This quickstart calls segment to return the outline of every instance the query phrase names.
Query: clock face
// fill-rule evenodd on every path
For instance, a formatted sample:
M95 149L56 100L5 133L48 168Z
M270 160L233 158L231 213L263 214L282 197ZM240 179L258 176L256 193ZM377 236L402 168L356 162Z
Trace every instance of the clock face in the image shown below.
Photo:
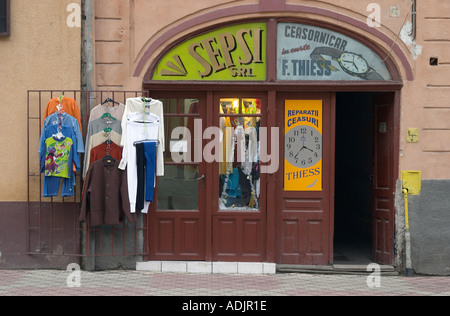
M308 168L313 166L319 162L322 158L322 136L318 130L310 126L305 126L297 126L291 129L285 136L285 157L288 162L294 166L300 168Z
M340 57L340 63L344 70L345 70L353 74L363 74L369 71L369 66L367 62L364 58L359 55L352 53L343 53Z

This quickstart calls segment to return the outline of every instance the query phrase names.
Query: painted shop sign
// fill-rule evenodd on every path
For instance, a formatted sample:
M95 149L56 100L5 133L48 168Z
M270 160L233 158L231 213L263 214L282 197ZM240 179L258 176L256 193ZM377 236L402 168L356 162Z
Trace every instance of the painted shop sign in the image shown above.
M284 155L285 159L284 182L284 191L321 191L323 173L322 162L323 144L322 140L323 130L322 118L323 114L323 100L285 100L285 145Z
M153 76L153 80L188 80L193 81L197 80L206 81L266 81L266 46L267 28L265 23L249 23L222 28L196 37L188 40L179 45L166 54L157 66Z
M391 76L381 58L370 49L356 40L342 34L322 28L307 25L288 23L279 23L278 28L277 69L277 80L390 80Z

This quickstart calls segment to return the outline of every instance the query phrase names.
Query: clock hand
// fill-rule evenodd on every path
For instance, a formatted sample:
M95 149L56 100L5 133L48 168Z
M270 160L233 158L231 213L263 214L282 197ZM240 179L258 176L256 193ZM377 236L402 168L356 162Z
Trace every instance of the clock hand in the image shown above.
M295 158L297 158L301 151L306 148L304 145L294 157Z
M357 71L359 71L359 69L355 63L355 56L353 56L353 61L352 62L355 67L356 67Z

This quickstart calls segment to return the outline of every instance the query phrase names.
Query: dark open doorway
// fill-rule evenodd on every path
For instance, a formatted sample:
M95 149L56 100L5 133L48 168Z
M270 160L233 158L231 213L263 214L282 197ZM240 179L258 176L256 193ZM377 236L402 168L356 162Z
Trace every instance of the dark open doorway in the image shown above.
M334 264L367 264L372 262L372 191L373 169L373 119L374 113L373 108L375 93L337 93L336 98L336 146L335 185L335 211L334 242Z

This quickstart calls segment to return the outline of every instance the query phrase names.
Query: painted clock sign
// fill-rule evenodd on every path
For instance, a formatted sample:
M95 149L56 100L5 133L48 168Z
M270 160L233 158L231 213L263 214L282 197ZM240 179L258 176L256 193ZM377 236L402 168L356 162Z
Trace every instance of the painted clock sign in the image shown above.
M284 185L285 191L322 191L322 162L323 146L322 137L323 133L322 118L323 102L320 100L286 100L285 107L285 142L284 146L285 168L285 181Z
M345 35L326 29L307 25L291 23L280 23L278 26L277 71L278 80L369 80L378 81L391 80L390 74L386 66L380 57L368 47L357 41Z

